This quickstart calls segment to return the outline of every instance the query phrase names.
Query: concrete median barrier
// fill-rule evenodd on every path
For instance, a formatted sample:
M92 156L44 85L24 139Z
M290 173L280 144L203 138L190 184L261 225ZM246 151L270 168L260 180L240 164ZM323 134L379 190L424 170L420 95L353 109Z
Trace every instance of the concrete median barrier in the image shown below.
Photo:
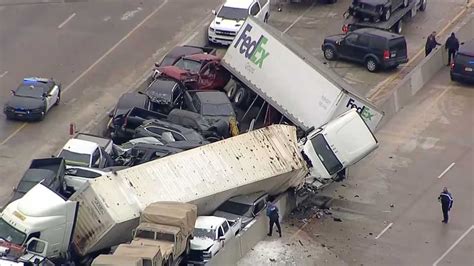
M414 95L444 67L447 67L447 53L443 46L439 47L424 59L403 79L397 85L387 96L374 103L384 111L385 115L378 128L380 129L386 123L401 109L412 101ZM460 42L467 41L474 38L474 12L470 12L464 20L455 27L453 31L456 35Z

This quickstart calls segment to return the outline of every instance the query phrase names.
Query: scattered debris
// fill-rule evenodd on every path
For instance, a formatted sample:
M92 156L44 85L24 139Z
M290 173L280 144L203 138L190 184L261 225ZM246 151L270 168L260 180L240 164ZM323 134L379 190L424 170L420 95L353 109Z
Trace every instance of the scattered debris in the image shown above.
M369 235L373 235L373 233L369 233Z
M321 244L322 247L326 247L326 245L325 244Z
M301 240L298 240L301 246L304 246Z
M341 184L341 186L346 187L346 185L345 184Z
M272 262L276 262L276 259L270 258L268 259Z
M308 258L312 256L310 253L309 255L307 255Z
M391 204L390 207L393 208L394 206L394 204Z
M361 197L360 196L356 194L354 197L357 198Z
M343 221L339 218L334 217L333 220L337 222L341 222Z

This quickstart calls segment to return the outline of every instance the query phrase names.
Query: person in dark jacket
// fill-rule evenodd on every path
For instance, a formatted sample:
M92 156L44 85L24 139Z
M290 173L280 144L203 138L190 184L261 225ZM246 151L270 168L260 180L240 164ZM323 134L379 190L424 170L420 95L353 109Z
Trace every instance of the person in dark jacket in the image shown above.
M451 194L445 186L443 189L443 190L439 196L438 199L441 203L443 215L443 219L442 222L444 223L448 223L449 216L448 213L452 207L453 203L453 198Z
M269 218L269 233L266 235L271 236L272 236L273 226L275 223L277 227L277 232L278 232L280 237L282 236L281 227L279 221L279 211L277 207L270 201L268 201L268 205L267 207L266 214Z
M434 30L427 38L425 46L425 56L428 56L431 51L438 45L442 45L441 44L437 42L436 37L436 33Z
M455 33L451 33L451 36L446 40L445 47L448 51L448 63L447 65L449 66L451 62L451 59L452 57L454 61L454 57L457 52L459 48L459 42L457 38L455 37Z

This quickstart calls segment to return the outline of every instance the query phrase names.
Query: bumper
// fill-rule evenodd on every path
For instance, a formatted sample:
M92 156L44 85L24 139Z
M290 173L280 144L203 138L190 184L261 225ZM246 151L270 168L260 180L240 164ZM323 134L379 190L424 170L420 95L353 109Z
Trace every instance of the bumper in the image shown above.
M383 61L381 65L383 69L384 68L388 68L400 65L400 64L404 64L408 62L409 61L408 58L401 58L399 59L392 59Z
M4 110L4 114L6 115L8 119L28 120L37 120L41 119L44 115L44 112L40 112L34 111L36 112L28 111L6 110Z
M208 39L210 43L212 43L224 45L228 46L229 45L232 43L235 37L235 35L227 35L217 34L216 31L212 31L208 30Z
M451 71L450 76L451 74L451 79L454 80L459 81L463 81L467 82L474 83L474 73L468 74L455 72Z

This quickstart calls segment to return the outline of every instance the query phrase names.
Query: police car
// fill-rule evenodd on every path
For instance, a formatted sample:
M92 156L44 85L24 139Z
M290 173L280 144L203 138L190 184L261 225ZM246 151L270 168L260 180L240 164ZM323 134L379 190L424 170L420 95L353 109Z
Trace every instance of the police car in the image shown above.
M46 114L54 105L58 105L60 101L61 89L61 84L53 79L49 79L33 77L25 78L16 90L11 91L12 95L5 105L4 110L7 119L38 120L42 120Z

